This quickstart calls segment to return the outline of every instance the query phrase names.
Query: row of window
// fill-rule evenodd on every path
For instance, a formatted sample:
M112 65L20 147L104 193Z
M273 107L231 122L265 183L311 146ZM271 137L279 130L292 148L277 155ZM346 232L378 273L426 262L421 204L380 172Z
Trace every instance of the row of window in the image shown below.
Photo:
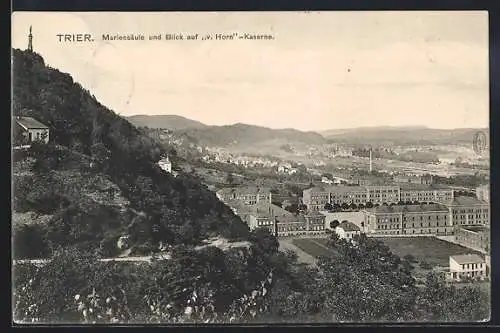
M384 234L438 234L443 235L450 234L454 233L452 231L445 228L446 229L425 229L397 230L381 230L377 231L377 233Z
M481 263L477 264L479 263L472 263L470 264L462 264L462 269L481 269L483 268L483 264Z
M382 230L391 229L399 229L400 225L401 224L378 224L377 227L377 229L384 229ZM431 225L431 223L427 223L425 226L424 223L420 223L420 226L415 226L415 222L411 224L411 228L420 227L420 228L427 227L439 227L440 225L438 221L435 225ZM410 228L410 226L405 223L403 223L402 227L405 228ZM446 226L446 222L444 222L442 226Z
M489 213L489 209L459 209L454 209L453 212L453 214L457 214L462 213L460 214L471 213Z
M392 218L380 218L379 217L378 222L399 222L399 217L396 217ZM432 216L428 215L426 220L432 220ZM423 222L424 218L423 216L419 216L419 220ZM408 218L405 216L403 216L403 221L408 221ZM438 215L436 215L435 218L436 220L440 220L440 216ZM446 215L442 215L441 217L445 220L447 219L447 216ZM415 216L411 216L411 221L415 221Z
M456 219L461 218L459 219L463 219L467 218L470 219L479 218L477 219L484 218L488 218L489 214L479 214L473 215L475 214L471 214L469 215L453 215L453 218Z

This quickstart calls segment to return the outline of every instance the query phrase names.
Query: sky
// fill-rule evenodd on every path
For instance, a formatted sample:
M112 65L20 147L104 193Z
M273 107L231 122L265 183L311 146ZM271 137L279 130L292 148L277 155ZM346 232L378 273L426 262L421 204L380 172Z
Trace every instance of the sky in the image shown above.
M305 12L143 13L103 12L99 13L15 12L12 17L12 48L27 49L29 25L33 26L33 49L44 57L47 64L69 74L106 106L123 116L142 114L175 114L213 125L244 123L274 128L295 128L301 130L319 130L373 126L425 126L435 128L489 127L488 15L486 11L408 12L378 12ZM272 34L273 40L199 40L203 34L232 33ZM199 34L198 40L147 40L150 34ZM102 41L102 34L144 34L145 41ZM93 42L60 42L57 34L92 34Z

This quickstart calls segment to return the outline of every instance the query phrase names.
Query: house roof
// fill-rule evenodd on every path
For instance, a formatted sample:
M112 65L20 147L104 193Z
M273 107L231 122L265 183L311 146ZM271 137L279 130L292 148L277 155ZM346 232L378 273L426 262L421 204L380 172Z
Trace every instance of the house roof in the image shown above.
M326 216L318 211L309 211L304 215L307 217L324 217Z
M437 211L442 212L449 212L446 206L439 204L428 204L426 205L400 205L386 206L384 205L372 208L364 209L369 212L376 213L410 213L433 212Z
M342 221L337 227L341 228L345 231L360 231L360 229L358 226L351 222L347 221Z
M465 206L484 205L489 205L486 201L480 200L475 197L463 196L457 196L452 199L452 200L445 202L446 205L455 206Z
M266 201L259 201L256 205L252 205L253 211L258 211L265 212L274 216L284 216L293 215L292 213L284 209L279 206L273 204Z
M458 255L450 256L453 260L459 264L475 263L484 262L484 259L480 256L476 254L461 254L463 255Z
M15 119L17 123L21 126L26 129L48 129L48 126L47 126L35 119L31 117L16 117Z

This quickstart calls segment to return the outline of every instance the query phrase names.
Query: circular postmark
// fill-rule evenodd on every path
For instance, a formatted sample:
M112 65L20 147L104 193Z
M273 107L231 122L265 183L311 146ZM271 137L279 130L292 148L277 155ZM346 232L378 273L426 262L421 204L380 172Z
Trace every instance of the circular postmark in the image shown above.
M483 155L488 151L489 147L488 136L486 132L484 131L478 131L474 134L473 139L473 149L475 153L479 155Z

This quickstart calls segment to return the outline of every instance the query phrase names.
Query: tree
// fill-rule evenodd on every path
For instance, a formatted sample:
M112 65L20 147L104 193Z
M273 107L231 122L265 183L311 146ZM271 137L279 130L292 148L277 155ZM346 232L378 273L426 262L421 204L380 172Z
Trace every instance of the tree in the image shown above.
M416 258L411 254L408 254L403 257L403 258L409 262L412 263L417 262Z
M366 204L366 208L373 208L374 206L372 202L370 201L369 200Z
M324 205L324 209L330 211L334 208L333 207L331 203L327 203Z
M432 269L433 266L431 264L424 260L423 259L420 263L420 267L423 269L429 270L427 269Z
M226 177L226 180L227 184L232 185L234 184L234 177L232 173L228 173Z
M335 229L338 225L339 227L340 222L338 220L334 220L330 222L330 229Z
M13 229L13 254L16 259L25 259L44 258L50 254L49 242L46 239L45 231L42 225L30 225L24 224Z
M352 203L351 203L349 207L351 208L349 209L356 210L358 209L358 207L354 202Z
M341 206L342 210L346 210L349 209L349 204L344 202Z
M286 210L292 213L297 214L299 210L298 211L299 205L295 203L285 207L285 211Z

